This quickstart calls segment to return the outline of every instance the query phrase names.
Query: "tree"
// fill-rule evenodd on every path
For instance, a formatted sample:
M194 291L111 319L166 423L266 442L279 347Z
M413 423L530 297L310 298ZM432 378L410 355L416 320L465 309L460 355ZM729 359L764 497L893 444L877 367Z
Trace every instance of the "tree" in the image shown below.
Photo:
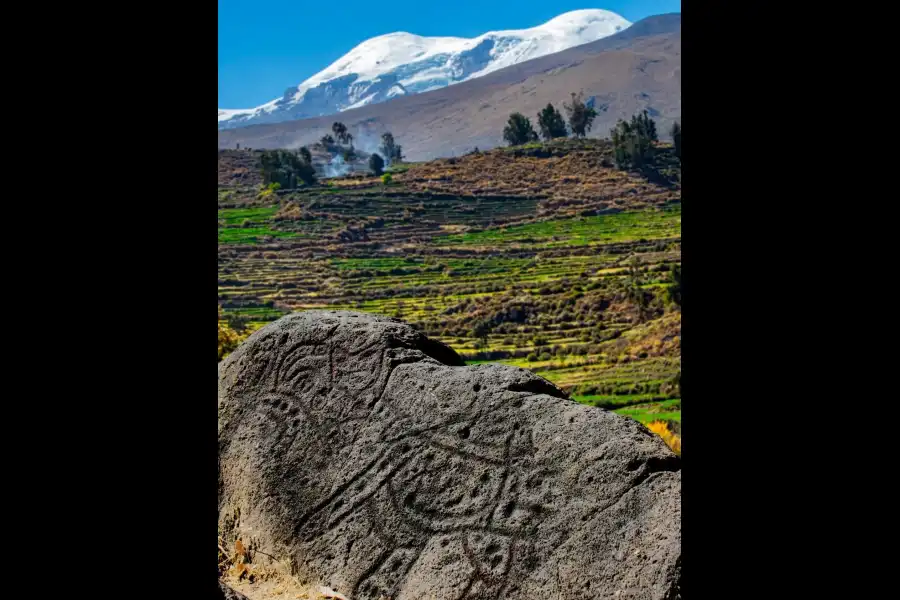
M673 265L671 273L671 283L668 289L668 296L673 303L680 307L682 302L682 288L681 265Z
M384 161L380 155L374 153L370 156L369 163L369 167L373 175L377 176L381 176L383 172Z
M569 126L574 136L580 138L584 138L591 128L593 121L597 114L596 110L592 107L587 107L583 100L583 91L575 95L574 91L571 95L571 104L563 104L567 113Z
M333 137L330 135L326 135L322 137L320 141L323 145L327 147L333 145L334 145L335 141Z
M511 114L503 133L504 140L511 146L521 145L538 139L537 136L529 119L520 113L516 112Z
M634 167L639 168L652 161L655 149L655 144L658 140L656 126L654 121L645 109L640 115L634 115L629 123L620 119L611 133L616 165L620 168Z
M332 131L336 139L342 143L346 143L348 134L346 126L342 123L338 122L334 122L332 126Z
M681 159L681 127L679 123L675 122L672 128L671 134L673 138L675 153L680 162Z
M483 346L487 346L488 336L491 330L490 324L483 320L478 320L471 331L472 336L479 340Z
M305 147L301 147L298 152L302 159L308 164L312 164L312 159L311 152Z
M537 115L539 128L544 141L548 141L555 138L566 137L567 133L565 122L559 111L552 106L549 102L548 105Z
M344 142L350 146L351 152L353 149L353 137L351 134L347 133L344 136Z
M315 170L310 160L306 160L300 151L295 153L285 150L272 150L261 153L260 162L264 185L278 184L279 188L294 189L300 181L310 185L316 181Z
M385 157L387 164L399 163L402 159L402 151L401 146L396 144L393 135L389 132L385 132L382 136L382 144L379 149Z

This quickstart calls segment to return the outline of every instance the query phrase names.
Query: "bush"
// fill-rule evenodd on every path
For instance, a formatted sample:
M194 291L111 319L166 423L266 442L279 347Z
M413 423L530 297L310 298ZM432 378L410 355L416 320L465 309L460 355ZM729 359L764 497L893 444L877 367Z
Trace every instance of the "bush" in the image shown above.
M648 429L661 437L663 440L676 454L681 455L681 437L672 432L666 421L654 421L646 425Z
M384 165L384 161L380 155L374 153L370 156L369 163L369 167L373 175L377 176L381 176L383 172Z
M220 361L233 351L247 336L247 332L239 332L234 330L224 318L221 306L218 306L218 361Z
M384 185L388 185L392 183L392 175L388 173L384 173L381 178Z

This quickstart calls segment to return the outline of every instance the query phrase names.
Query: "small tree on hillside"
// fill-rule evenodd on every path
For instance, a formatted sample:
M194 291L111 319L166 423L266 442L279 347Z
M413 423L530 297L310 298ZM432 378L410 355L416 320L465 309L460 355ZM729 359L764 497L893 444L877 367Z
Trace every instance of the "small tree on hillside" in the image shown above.
M402 151L401 146L396 144L393 136L391 132L386 132L381 136L382 144L379 149L385 157L387 164L392 164L400 162L402 159Z
M374 153L370 156L369 163L369 167L373 175L377 176L381 176L383 172L384 161L380 155Z
M549 102L548 105L537 115L539 128L544 141L567 136L566 124L560 112L552 106Z
M332 131L336 139L342 143L346 143L348 134L346 126L340 122L335 122L332 126Z
M511 146L521 145L532 141L536 141L538 138L529 119L520 113L512 113L503 132L503 139Z
M675 153L680 162L681 159L681 127L679 123L675 122L672 128L671 134L673 138Z
M309 184L314 183L316 179L315 170L310 161L306 160L301 154L284 150L263 151L260 157L260 163L264 185L277 184L278 187L285 189L295 189L300 181Z
M567 113L569 126L574 136L580 138L584 138L590 130L597 113L595 109L586 105L583 100L583 91L577 94L573 92L571 95L571 104L564 104L564 108Z
M655 149L654 143L658 141L656 126L654 121L645 109L640 115L633 115L630 122L619 120L615 129L611 130L611 136L613 145L616 164L619 168L634 167L640 168L652 160Z
M335 141L333 137L330 135L326 134L326 135L322 137L320 141L324 146L328 147L332 145L334 145Z

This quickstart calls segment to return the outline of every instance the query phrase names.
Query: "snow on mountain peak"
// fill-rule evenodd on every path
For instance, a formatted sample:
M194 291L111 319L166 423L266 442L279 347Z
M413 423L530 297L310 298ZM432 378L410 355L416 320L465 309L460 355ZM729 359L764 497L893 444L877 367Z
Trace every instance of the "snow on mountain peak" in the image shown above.
M389 33L365 40L322 71L286 92L284 96L252 109L219 109L219 127L231 127L258 123L283 121L333 113L387 100L395 96L423 92L481 76L502 68L609 36L627 28L632 24L615 13L600 9L584 9L564 13L539 26L527 29L488 32L474 38L444 37L426 37L404 32Z

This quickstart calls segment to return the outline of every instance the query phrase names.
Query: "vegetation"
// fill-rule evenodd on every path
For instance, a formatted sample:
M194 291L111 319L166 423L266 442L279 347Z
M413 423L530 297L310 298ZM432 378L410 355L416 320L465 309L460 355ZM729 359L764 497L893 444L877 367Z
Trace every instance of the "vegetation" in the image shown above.
M387 163L387 164L392 165L402 161L402 147L396 144L393 135L389 132L387 132L382 135L382 144L379 149Z
M261 152L260 163L264 185L277 184L279 188L290 189L295 189L300 182L311 184L316 181L315 170L311 163L311 157L309 152L306 148L302 148L297 153L286 150L272 150Z
M681 159L681 127L679 123L675 122L672 129L671 134L673 138L675 153L680 162Z
M673 432L671 430L668 421L652 421L646 425L649 429L661 437L666 443L676 454L681 455L681 437Z
M399 317L454 348L468 363L497 362L527 368L555 383L579 402L612 410L645 423L665 420L675 432L681 416L680 363L681 313L681 212L679 179L662 180L641 172L615 169L615 149L610 141L564 138L420 163L405 163L402 170L392 170L389 189L381 178L363 174L334 181L335 186L307 186L259 198L260 171L249 161L260 153L219 151L219 188L218 302L234 332L249 332L289 311L317 308L367 311ZM654 162L681 173L673 147L661 145L654 150Z
M553 104L550 103L537 115L539 128L541 133L541 137L546 141L567 136L566 124L560 112L551 105Z
M639 168L644 166L653 160L655 145L658 139L655 123L646 110L639 115L634 115L630 122L619 120L616 127L611 132L612 143L614 148L616 165L620 168L634 167Z
M586 105L583 100L583 91L577 94L573 92L571 95L571 104L563 104L567 113L569 126L574 136L580 138L584 138L590 130L593 122L597 114L595 109Z
M538 138L529 119L520 113L512 113L503 132L503 139L511 146L522 145L531 142L536 141Z
M349 141L349 134L346 127L343 123L339 122L335 122L332 126L332 132L334 133L334 137L342 144L347 144Z
M389 185L392 183L393 179L392 175L389 173L385 173L381 175L382 183L385 185Z
M321 138L320 143L327 148L327 147L331 146L335 144L335 139L330 135L327 134Z
M218 308L218 361L220 361L233 351L247 335L246 333L237 331L225 320L221 305Z
M384 162L380 155L374 153L370 156L369 163L369 167L373 175L379 177L383 174Z

